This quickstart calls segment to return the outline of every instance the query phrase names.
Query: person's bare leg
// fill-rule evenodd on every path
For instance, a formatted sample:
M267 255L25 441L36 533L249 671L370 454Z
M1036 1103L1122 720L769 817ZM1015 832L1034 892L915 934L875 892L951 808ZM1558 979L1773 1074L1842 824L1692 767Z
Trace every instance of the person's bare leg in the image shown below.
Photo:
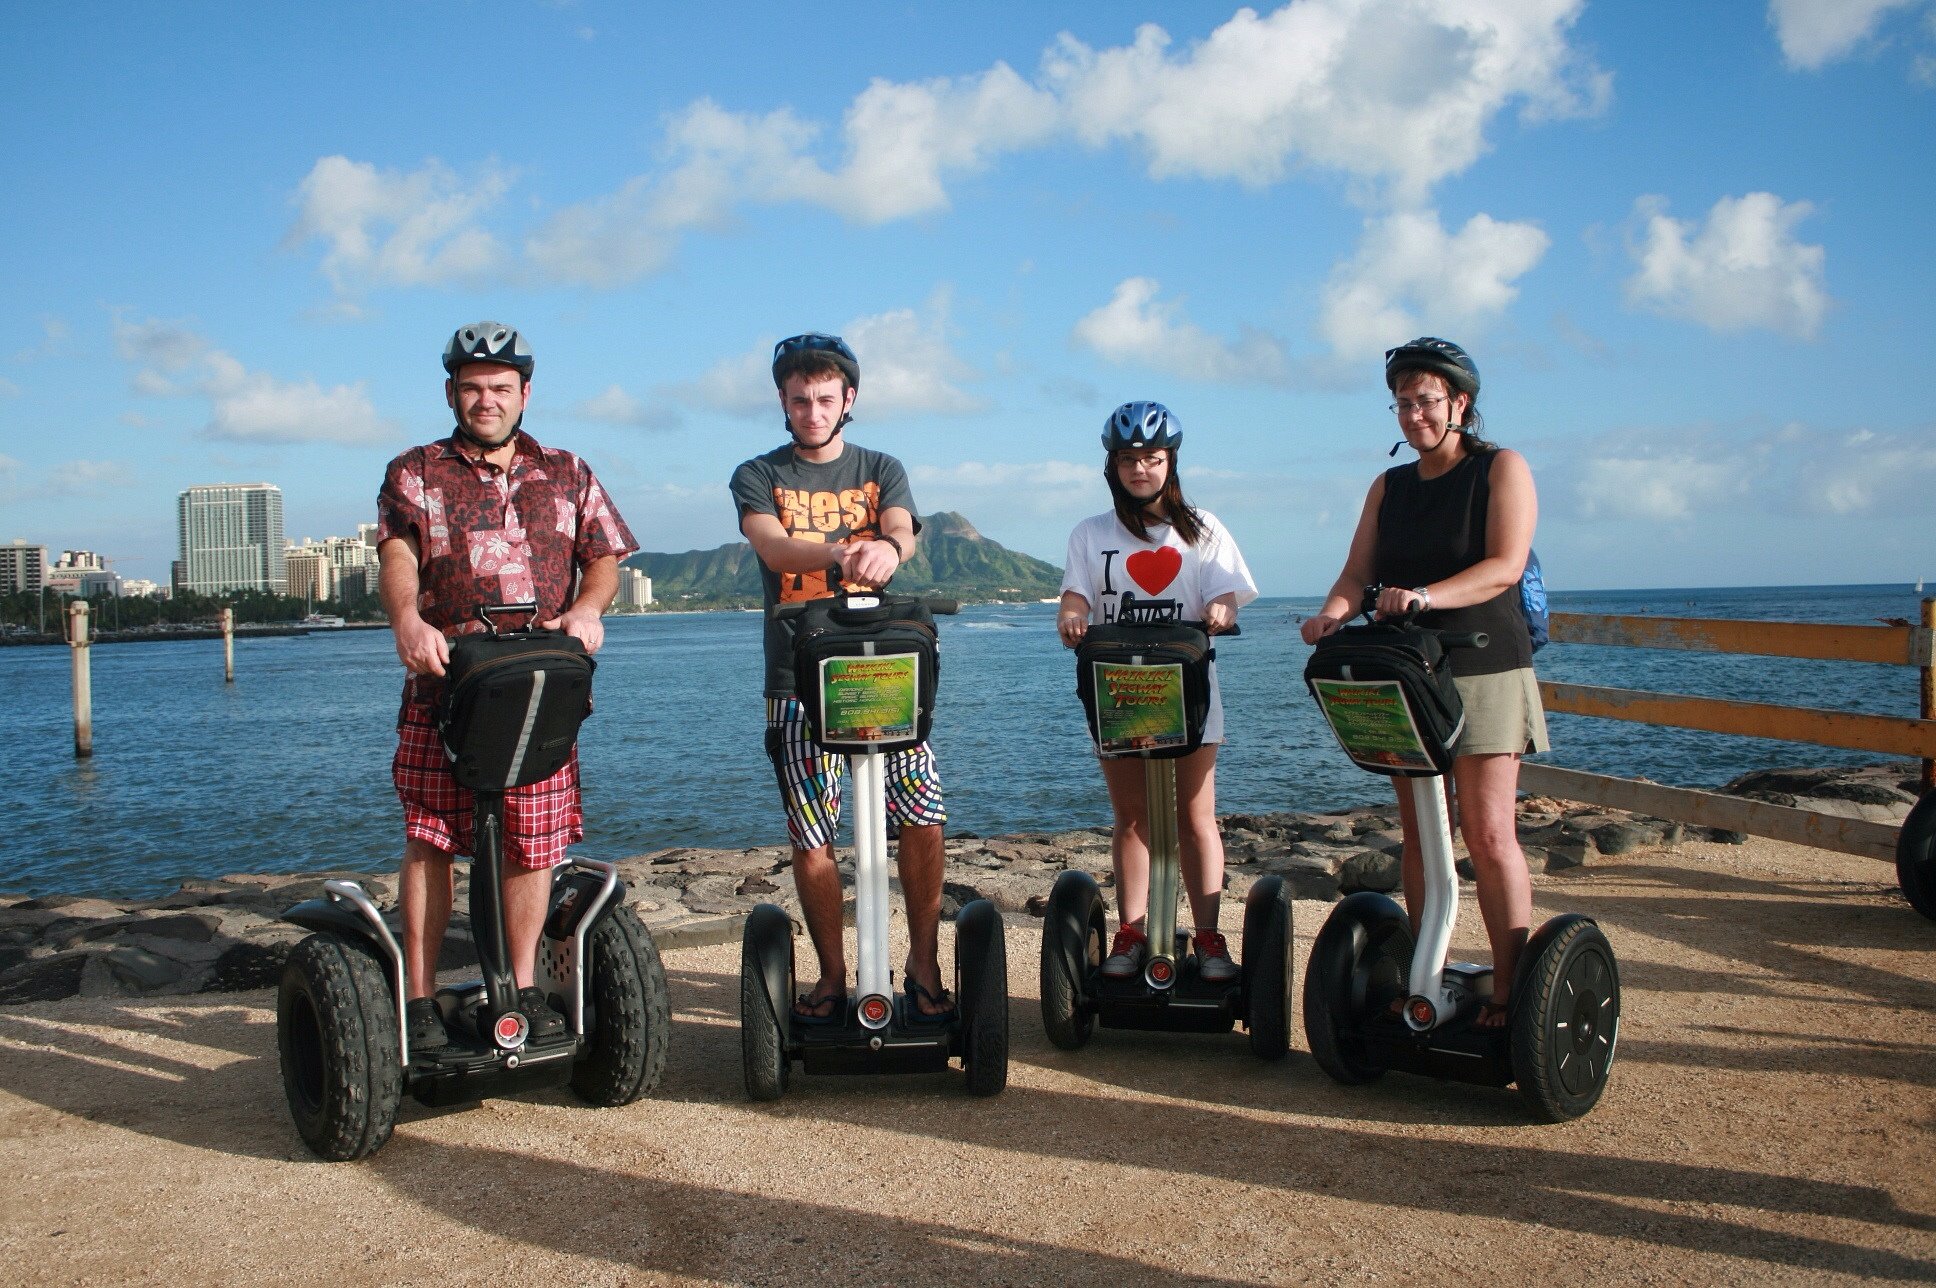
M1217 931L1224 878L1225 856L1215 810L1214 776L1217 744L1208 744L1176 762L1178 835L1182 872L1196 932Z
M846 994L846 970L844 958L843 890L831 843L808 850L793 848L793 874L802 912L818 960L820 978L805 996L810 1000L804 1008L796 1007L802 1014L825 1015L832 1013L831 1000Z
M941 824L904 824L900 826L897 848L897 870L902 888L909 923L910 955L905 968L909 977L927 991L928 998L916 998L922 1014L945 1014L950 1007L937 1001L945 990L938 958L938 934L944 870L944 838Z
M533 986L535 981L535 959L543 925L549 910L553 873L551 869L527 869L507 857L500 864L502 897L506 936L515 982L520 989Z
M1101 763L1113 814L1111 851L1119 925L1140 925L1146 920L1149 897L1149 848L1144 764L1139 757L1101 758Z
M453 899L453 856L424 840L408 838L399 872L399 907L403 928L403 946L409 1000L428 996L435 992L438 961L450 918Z
M1508 754L1459 756L1452 765L1462 807L1461 830L1473 865L1480 908L1493 955L1493 1002L1500 1008L1508 1003L1514 972L1528 938L1531 916L1531 878L1516 833L1516 800L1519 756ZM1487 1027L1503 1025L1504 1015L1494 1011Z

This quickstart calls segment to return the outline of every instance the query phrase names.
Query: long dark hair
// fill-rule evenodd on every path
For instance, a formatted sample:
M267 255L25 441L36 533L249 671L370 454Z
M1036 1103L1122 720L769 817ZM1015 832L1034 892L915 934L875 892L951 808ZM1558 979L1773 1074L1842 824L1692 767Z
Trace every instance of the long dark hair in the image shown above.
M1160 503L1170 525L1186 545L1194 547L1203 537L1205 530L1200 513L1184 499L1179 480L1176 450L1165 448L1167 468L1165 483L1150 503ZM1104 475L1113 499L1115 513L1123 526L1141 540L1148 540L1146 503L1140 501L1123 486L1116 466L1119 453L1108 453L1105 458Z

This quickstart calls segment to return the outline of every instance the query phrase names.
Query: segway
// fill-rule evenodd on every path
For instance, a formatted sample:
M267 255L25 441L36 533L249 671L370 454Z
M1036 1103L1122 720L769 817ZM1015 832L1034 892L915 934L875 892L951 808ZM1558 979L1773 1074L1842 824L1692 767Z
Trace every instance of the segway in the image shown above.
M956 917L954 1014L946 1017L925 1017L910 998L895 995L888 959L889 884L885 808L885 754L923 741L929 732L938 670L937 638L926 603L911 597L847 594L771 610L794 630L796 683L814 740L826 753L847 755L851 771L858 985L842 1012L810 1024L798 1022L792 1011L795 983L792 921L782 907L762 903L749 914L742 934L741 1029L745 1087L750 1098L766 1102L784 1095L795 1060L810 1074L933 1073L959 1057L970 1094L992 1096L1006 1085L1008 1056L1007 972L1003 922L993 903L979 898L962 907Z
M1180 879L1175 760L1200 747L1209 701L1209 665L1215 655L1202 624L1146 615L1089 628L1077 649L1078 686L1092 738L1102 756L1142 758L1148 814L1150 883L1146 933L1149 955L1140 976L1113 980L1100 973L1107 941L1102 895L1093 877L1077 869L1065 870L1054 883L1044 918L1040 977L1043 1023L1051 1042L1065 1050L1081 1049L1099 1024L1120 1029L1224 1033L1243 1023L1253 1052L1265 1060L1280 1060L1288 1051L1293 942L1291 894L1280 875L1265 875L1253 884L1246 898L1238 977L1232 984L1204 981L1186 931L1176 927Z
M626 888L613 864L574 858L554 870L550 907L538 948L536 982L566 1019L565 1031L550 1040L535 1039L520 1008L502 911L503 798L506 790L547 778L566 762L589 706L592 662L576 638L539 630L498 633L492 614L537 611L536 603L478 609L488 629L453 641L438 725L458 783L474 792L474 856L470 886L470 919L483 979L437 990L434 998L451 1039L446 1047L413 1052L405 1016L406 975L397 914L382 911L356 880L327 880L324 895L289 908L284 919L313 931L292 950L281 975L278 1003L278 1041L283 1082L292 1117L305 1143L323 1158L341 1161L369 1156L390 1138L403 1092L430 1107L564 1084L595 1106L630 1104L657 1085L664 1070L670 1025L667 985L653 937L625 901Z
M1392 1070L1499 1087L1515 1084L1536 1116L1555 1122L1577 1118L1592 1109L1604 1090L1616 1053L1620 1013L1619 975L1613 949L1593 919L1577 914L1556 915L1533 931L1516 967L1504 1027L1479 1029L1473 1023L1494 989L1492 968L1447 959L1459 899L1443 777L1450 769L1464 714L1443 650L1487 646L1486 634L1433 631L1412 625L1412 616L1341 628L1318 642L1305 671L1307 685L1347 756L1369 772L1407 779L1423 855L1424 893L1418 944L1401 904L1382 894L1361 891L1344 899L1326 920L1311 951L1303 992L1305 1033L1315 1062L1337 1082L1361 1085ZM1365 591L1364 614L1369 620L1380 586Z

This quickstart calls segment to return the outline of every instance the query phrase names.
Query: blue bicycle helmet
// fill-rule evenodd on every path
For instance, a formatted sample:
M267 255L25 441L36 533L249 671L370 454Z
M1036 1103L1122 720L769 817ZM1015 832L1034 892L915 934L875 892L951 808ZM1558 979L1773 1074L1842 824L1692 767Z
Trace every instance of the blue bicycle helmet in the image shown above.
M1479 371L1470 356L1457 344L1427 335L1385 352L1387 388L1396 388L1396 377L1403 371L1422 370L1442 376L1455 390L1476 397L1480 386Z
M831 362L843 372L850 387L857 392L860 381L860 371L857 358L852 350L839 336L822 333L806 333L781 340L774 348L772 372L776 388L782 388L788 375L809 365L818 366L821 361Z
M445 349L442 361L447 373L453 375L463 365L474 363L488 363L510 367L516 370L528 381L536 365L532 353L521 334L513 328L497 322L487 320L461 327L453 335Z
M1119 406L1108 418L1101 440L1107 451L1112 452L1127 449L1164 448L1174 450L1181 446L1181 425L1163 404L1151 401L1136 401Z

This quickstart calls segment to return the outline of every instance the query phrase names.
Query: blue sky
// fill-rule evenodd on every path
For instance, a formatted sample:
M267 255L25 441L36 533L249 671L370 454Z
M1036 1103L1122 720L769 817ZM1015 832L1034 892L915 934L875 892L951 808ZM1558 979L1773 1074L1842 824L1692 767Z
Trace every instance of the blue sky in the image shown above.
M1705 5L1520 0L1305 0L1251 10L1216 4L640 6L596 0L376 5L16 5L1 55L0 536L108 554L124 574L166 580L177 492L192 483L268 480L283 487L289 536L340 534L369 519L385 460L448 429L436 355L456 325L489 316L521 327L538 355L529 428L593 462L647 550L708 548L737 536L725 482L734 464L781 441L765 356L776 338L810 328L847 334L865 371L852 438L905 460L922 510L957 509L1002 543L1057 561L1073 522L1106 506L1096 434L1116 403L1156 397L1183 421L1185 489L1233 530L1267 593L1317 594L1335 575L1365 490L1395 438L1379 353L1422 332L1458 339L1480 362L1490 436L1527 454L1541 491L1540 556L1556 589L1911 580L1936 574L1936 410L1924 372L1936 329L1936 0L1778 0Z

